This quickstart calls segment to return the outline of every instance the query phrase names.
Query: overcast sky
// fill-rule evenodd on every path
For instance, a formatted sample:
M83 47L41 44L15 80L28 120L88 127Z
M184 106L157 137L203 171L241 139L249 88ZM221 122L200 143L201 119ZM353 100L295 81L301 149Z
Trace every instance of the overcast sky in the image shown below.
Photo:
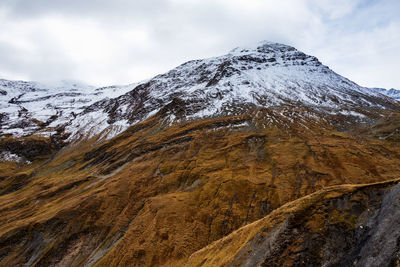
M400 88L400 0L171 0L0 0L0 78L43 81L67 79L78 80L99 86L103 85L132 83L164 72L188 60L223 55L235 47L263 40L278 42L291 45L308 54L314 55L336 72L364 86L375 87Z

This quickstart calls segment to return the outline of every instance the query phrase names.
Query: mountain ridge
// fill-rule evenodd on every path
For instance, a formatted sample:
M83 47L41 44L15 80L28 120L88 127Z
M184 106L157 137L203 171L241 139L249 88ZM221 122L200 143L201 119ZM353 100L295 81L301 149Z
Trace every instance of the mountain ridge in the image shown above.
M66 90L51 94L48 89L42 89L36 82L30 85L36 93L24 91L10 99L10 94L1 96L2 105L1 132L18 136L37 134L48 136L57 133L58 130L68 135L66 142L84 140L100 134L103 139L108 139L128 128L128 126L142 121L158 112L166 105L179 102L181 106L170 115L171 124L174 120L200 119L212 116L234 115L255 107L271 107L285 105L305 105L329 113L346 113L362 119L365 115L359 112L359 108L398 108L398 103L368 88L362 87L335 73L321 63L317 58L305 54L290 46L269 42L260 42L252 46L235 48L223 56L186 62L166 73L136 84L96 88L92 87L82 88L67 86ZM12 90L12 85L7 87L4 79L0 86L3 91ZM20 82L29 87L29 83ZM38 95L40 91L44 92L42 96Z
M377 88L371 88L371 89L376 91L382 94L392 98L396 100L400 101L400 90L392 88L393 89Z

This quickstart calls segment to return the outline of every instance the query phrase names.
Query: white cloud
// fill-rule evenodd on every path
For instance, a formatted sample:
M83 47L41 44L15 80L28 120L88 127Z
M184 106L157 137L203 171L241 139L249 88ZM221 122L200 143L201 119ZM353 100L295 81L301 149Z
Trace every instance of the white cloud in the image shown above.
M328 19L339 19L347 15L352 13L362 1L363 0L334 0L336 1L328 0L319 0L317 1L311 1L311 4L314 5L322 11L324 16Z
M395 11L400 5L394 0L373 1L369 0L284 0L280 1L266 0L140 0L133 1L121 0L64 1L55 0L3 0L0 4L0 59L0 78L43 80L50 79L70 79L81 80L98 85L135 82L168 70L187 60L224 54L234 47L262 40L276 41L292 45L305 52L318 56L321 61L348 78L367 86L400 87L400 77L394 74L395 69L399 69L400 56L398 44L399 20Z

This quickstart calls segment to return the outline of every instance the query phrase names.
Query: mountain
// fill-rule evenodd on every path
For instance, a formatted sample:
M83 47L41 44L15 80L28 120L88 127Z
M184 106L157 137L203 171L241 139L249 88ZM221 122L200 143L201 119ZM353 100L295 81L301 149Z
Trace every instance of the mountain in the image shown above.
M400 100L400 90L395 89L393 88L388 90L383 88L370 88L373 90L387 96L392 98L396 100Z
M393 100L386 98L372 90L362 87L335 73L318 61L315 57L309 56L289 46L275 43L261 42L252 47L236 48L226 55L207 59L190 61L166 73L138 85L131 91L119 97L98 102L88 107L67 129L72 132L88 123L89 117L98 128L96 122L105 116L101 129L105 129L109 126L118 123L122 125L138 123L159 111L168 103L174 103L175 107L171 112L171 120L185 120L239 114L246 110L259 107L274 107L286 105L306 106L327 112L340 113L349 113L355 116L362 117L356 110L361 107L393 109L399 107Z
M169 111L171 120L186 120L239 114L246 110L259 107L277 107L286 105L305 106L327 113L348 114L361 118L365 115L357 109L364 108L381 108L390 109L397 108L398 104L368 88L362 87L337 74L319 62L317 58L305 54L290 46L267 42L262 42L249 47L236 48L225 56L187 62L168 72L141 83L124 86L115 86L96 88L72 83L49 89L36 83L16 82L1 80L0 89L4 93L1 97L2 130L3 134L11 133L15 136L35 134L51 135L60 130L70 135L68 141L78 140L95 136L101 132L106 140L125 130L128 126L142 121L158 112L169 103L177 105L174 110Z
M371 89L362 87L335 73L316 59L286 45L263 42L250 47L236 48L224 56L188 62L166 73L136 84L98 88L66 82L56 87L30 82L2 81L2 109L0 151L0 266L176 266L277 265L300 266L341 265L396 264L399 259L398 232L393 224L398 220L398 179L400 175L400 107L398 102Z
M34 82L16 81L12 81L0 79L0 102L1 124L1 134L5 135L9 134L17 137L35 134L47 136L55 133L58 127L62 127L70 122L89 105L105 98L116 97L129 91L135 86L114 86L98 88L77 82L69 81L62 81L58 83L46 84Z

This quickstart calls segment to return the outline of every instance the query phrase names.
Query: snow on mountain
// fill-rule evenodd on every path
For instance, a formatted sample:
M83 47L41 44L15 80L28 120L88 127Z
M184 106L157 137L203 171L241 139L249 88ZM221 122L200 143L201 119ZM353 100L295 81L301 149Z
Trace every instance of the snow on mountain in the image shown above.
M101 129L105 129L119 121L121 125L129 125L139 122L161 110L167 104L172 103L174 119L179 116L185 119L217 116L227 114L237 114L252 107L272 107L290 104L311 106L320 109L329 109L329 112L343 113L343 111L362 107L381 108L392 108L396 103L392 100L368 88L362 87L339 75L320 63L317 58L305 54L290 46L267 42L262 42L253 46L238 48L223 56L187 62L164 74L159 75L148 81L140 84L131 91L120 97L98 102L87 108L67 129L72 132L80 132L85 135L88 129L87 125L92 125L90 132L101 124ZM348 113L353 115L358 113L353 111Z
M140 83L126 86L114 86L95 89L89 86L73 86L69 84L50 89L35 83L0 81L0 91L5 93L0 96L2 119L2 133L11 133L15 135L23 135L41 131L49 135L49 129L60 127L70 134L69 141L100 134L105 138L109 138L125 130L128 126L141 121L159 112L168 113L170 122L176 119L193 119L231 114L238 114L255 107L273 107L285 105L307 106L330 113L358 115L356 109L362 108L399 109L397 102L371 89L362 87L332 71L315 57L307 55L290 46L268 42L262 42L252 46L237 48L225 55L206 59L189 61L166 73ZM48 128L39 127L37 122L32 122L32 118L41 121Z
M86 107L102 99L116 97L132 89L132 86L113 86L100 88L80 83L69 81L62 81L57 83L45 84L36 82L12 81L0 79L0 116L1 126L0 131L2 135L7 134L11 134L15 136L21 136L33 134L51 135L59 127L69 123Z
M373 90L387 96L399 101L400 101L400 90L394 89L394 88L387 90L389 89L379 88L370 88Z

